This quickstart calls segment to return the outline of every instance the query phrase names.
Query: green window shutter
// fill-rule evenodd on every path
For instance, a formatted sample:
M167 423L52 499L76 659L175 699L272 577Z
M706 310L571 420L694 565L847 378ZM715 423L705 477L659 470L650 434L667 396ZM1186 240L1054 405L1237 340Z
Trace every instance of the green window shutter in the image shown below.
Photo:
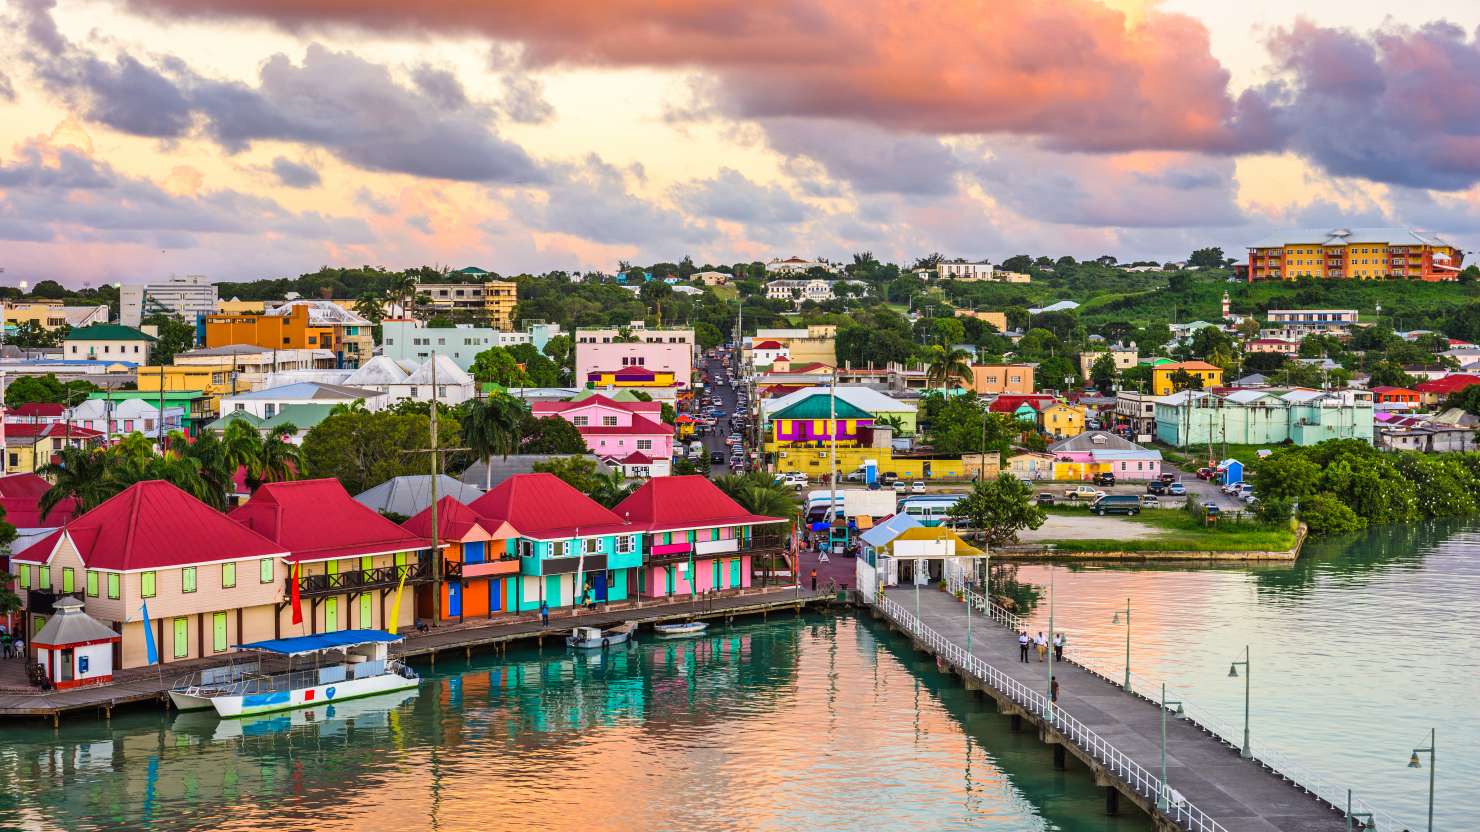
M182 592L187 593L192 593L196 591L196 580L197 572L196 567L186 567L182 569Z
M272 558L264 558L260 560L259 569L259 578L261 583L271 583L274 578L274 567Z
M120 598L121 581L119 573L109 573L107 576L107 598L115 600Z
M156 573L152 571L141 573L141 596L144 598L150 598L155 596L155 583Z
M69 594L75 591L75 573L73 568L69 567L63 567L63 593Z
M369 572L372 568L372 564L373 560L372 556L361 556L360 561L360 569L365 572Z
M89 597L97 597L99 589L98 576L96 572L92 570L86 570L86 592Z
M394 562L397 567L401 567L407 564L408 553L401 552L403 553L396 553L394 557Z
M29 564L21 564L19 571L19 588L26 589L32 588L30 583L31 577L31 568Z
M52 586L51 582L50 567L42 565L39 569L39 587L43 590L50 591Z
M235 562L222 563L221 582L223 588L233 588L236 584L236 566Z

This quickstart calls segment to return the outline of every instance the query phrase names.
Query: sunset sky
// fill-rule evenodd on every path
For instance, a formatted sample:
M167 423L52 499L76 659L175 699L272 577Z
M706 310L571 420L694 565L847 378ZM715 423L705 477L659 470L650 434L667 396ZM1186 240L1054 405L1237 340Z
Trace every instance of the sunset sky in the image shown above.
M51 278L71 283L140 282L192 272L227 281L292 275L327 265L478 265L497 272L614 268L617 260L727 262L794 255L841 258L866 248L885 261L931 253L999 260L1020 252L1165 259L1213 243L1240 257L1245 244L1283 226L1400 224L1441 233L1468 250L1480 241L1480 3L1458 0L1166 0L982 0L975 2L888 0L356 0L6 0L0 32L0 266L4 283Z

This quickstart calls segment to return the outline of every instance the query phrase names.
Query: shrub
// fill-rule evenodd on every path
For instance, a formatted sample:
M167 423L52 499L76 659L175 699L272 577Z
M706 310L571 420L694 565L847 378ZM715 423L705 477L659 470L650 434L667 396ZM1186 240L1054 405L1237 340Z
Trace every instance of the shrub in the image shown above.
M1307 524L1311 535L1316 537L1340 534L1360 530L1366 526L1366 521L1346 505L1331 495L1322 493L1308 498L1301 506L1301 519Z

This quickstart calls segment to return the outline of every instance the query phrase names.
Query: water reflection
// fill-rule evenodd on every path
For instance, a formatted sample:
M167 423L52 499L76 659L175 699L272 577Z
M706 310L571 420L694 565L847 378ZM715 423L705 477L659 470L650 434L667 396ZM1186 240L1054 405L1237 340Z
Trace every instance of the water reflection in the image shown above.
M9 727L0 750L0 827L77 830L146 829L330 829L459 830L844 829L1145 830L1145 817L1104 818L1101 795L1084 772L1055 772L1036 736L1008 732L1006 721L884 631L852 617L821 617L739 627L687 641L647 641L607 652L526 651L439 668L417 692L345 702L318 709L225 722L207 714L135 713L106 722L66 721L60 730Z

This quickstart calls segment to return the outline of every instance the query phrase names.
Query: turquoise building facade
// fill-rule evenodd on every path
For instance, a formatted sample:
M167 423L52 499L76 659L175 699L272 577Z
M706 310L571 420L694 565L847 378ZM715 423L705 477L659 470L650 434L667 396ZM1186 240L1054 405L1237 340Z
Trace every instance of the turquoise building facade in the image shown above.
M1262 445L1280 444L1289 441L1296 445L1307 446L1331 439L1358 439L1371 443L1374 435L1374 406L1372 393L1364 390L1325 391L1298 389L1287 391L1239 390L1222 395L1206 391L1185 391L1157 399L1155 405L1156 437L1160 441L1175 448L1220 443Z

